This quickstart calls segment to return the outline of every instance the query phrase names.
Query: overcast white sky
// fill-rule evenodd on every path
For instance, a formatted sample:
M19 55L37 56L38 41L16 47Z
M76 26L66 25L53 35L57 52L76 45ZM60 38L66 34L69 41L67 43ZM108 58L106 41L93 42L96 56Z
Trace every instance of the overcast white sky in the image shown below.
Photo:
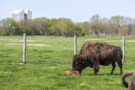
M61 17L68 18L76 22L87 21L89 21L91 16L98 14L102 17L110 18L111 16L120 15L124 16L129 17L135 18L135 0L1 0L0 7L0 20L7 17L11 18L11 12L14 10L22 9L31 10L32 12L32 18L40 17L55 18L59 18Z

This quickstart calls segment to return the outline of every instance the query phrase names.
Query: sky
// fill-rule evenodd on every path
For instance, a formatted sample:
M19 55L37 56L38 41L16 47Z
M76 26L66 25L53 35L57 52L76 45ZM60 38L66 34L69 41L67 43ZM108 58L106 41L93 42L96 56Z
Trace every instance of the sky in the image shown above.
M0 20L6 18L11 18L12 16L11 12L14 10L18 10L22 9L27 10L31 10L32 12L32 18L44 17L49 18L68 18L75 22L80 22L89 21L92 16L98 14L102 18L106 17L107 18L111 18L109 17L119 15L127 17L135 18L135 0L1 0L0 7Z

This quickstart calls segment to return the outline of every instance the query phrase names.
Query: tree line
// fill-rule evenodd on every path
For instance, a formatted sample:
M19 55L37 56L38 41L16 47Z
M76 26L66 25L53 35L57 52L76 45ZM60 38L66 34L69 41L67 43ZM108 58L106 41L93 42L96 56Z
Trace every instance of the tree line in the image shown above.
M8 18L0 20L0 35L21 35L25 32L28 35L37 35L60 36L72 36L75 34L79 36L90 35L90 34L94 34L98 37L101 33L105 35L110 35L114 36L123 35L127 36L128 35L135 35L135 19L130 17L118 16L113 16L110 18L102 18L97 14L91 17L89 21L83 22L74 22L70 19L66 18L50 19L46 18L38 18L27 20L22 20L18 22L10 18Z

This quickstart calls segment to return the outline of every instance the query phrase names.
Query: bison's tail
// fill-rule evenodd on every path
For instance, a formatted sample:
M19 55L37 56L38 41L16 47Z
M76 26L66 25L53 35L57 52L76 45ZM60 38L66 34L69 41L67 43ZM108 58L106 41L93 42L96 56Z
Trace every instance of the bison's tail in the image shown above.
M122 75L122 81L124 86L128 88L128 82L126 82L125 78L128 76L130 76L134 73L132 72L128 72Z

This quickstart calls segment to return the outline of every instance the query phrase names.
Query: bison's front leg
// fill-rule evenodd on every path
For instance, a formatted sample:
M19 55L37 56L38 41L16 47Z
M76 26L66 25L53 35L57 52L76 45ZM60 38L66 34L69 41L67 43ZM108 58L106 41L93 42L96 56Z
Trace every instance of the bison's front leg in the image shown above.
M113 74L113 72L116 66L115 62L113 62L112 65L112 69L111 74Z
M100 66L101 65L97 62L95 62L93 66L94 74L96 75L99 70Z

